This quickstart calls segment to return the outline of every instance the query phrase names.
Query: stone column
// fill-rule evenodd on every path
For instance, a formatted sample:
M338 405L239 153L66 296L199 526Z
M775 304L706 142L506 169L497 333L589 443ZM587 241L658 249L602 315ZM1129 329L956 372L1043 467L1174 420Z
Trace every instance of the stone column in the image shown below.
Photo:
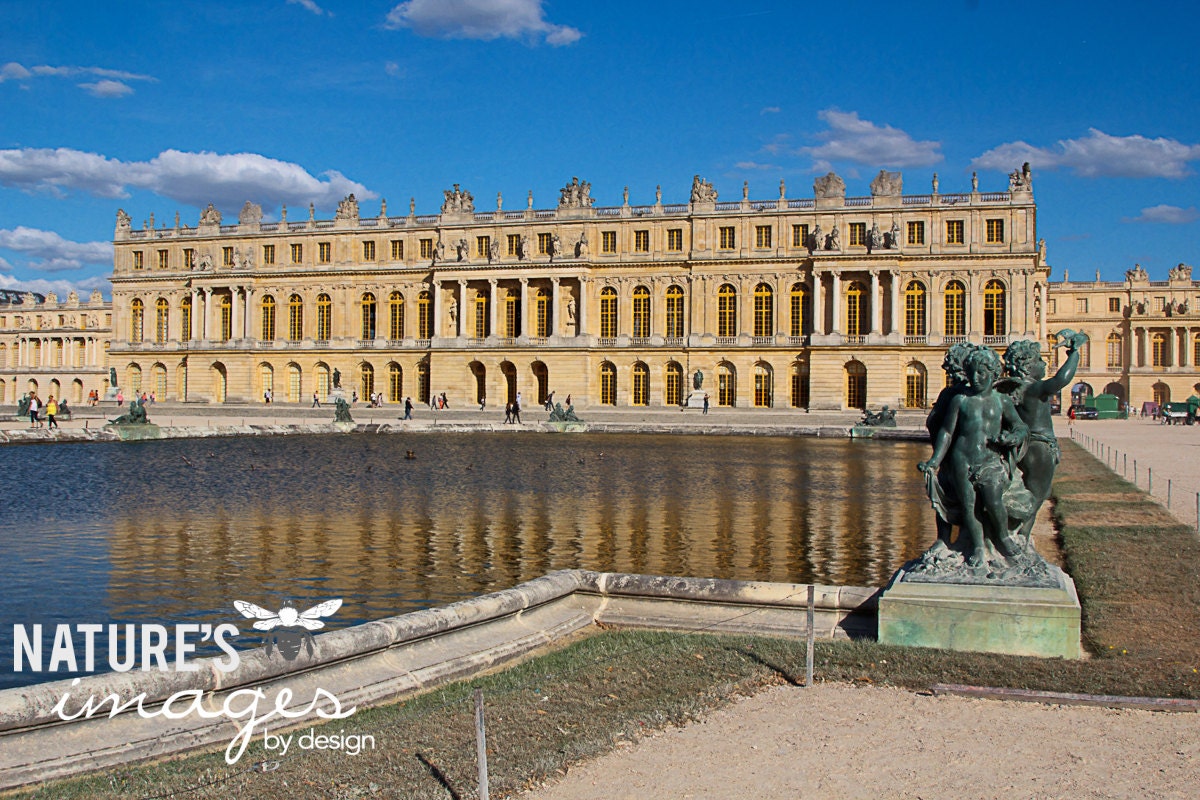
M813 270L812 274L813 288L811 307L813 316L812 325L813 334L825 335L827 332L825 328L825 317L822 293L822 273L817 270Z
M579 298L577 304L577 326L576 335L588 335L587 318L587 310L589 306L589 299L587 290L589 279L583 275L578 278L579 286Z
M1047 289L1046 283L1044 281L1039 284L1038 290L1040 295L1040 305L1041 311L1039 323L1039 342L1045 342L1048 336L1047 327L1048 306Z
M1185 367L1188 365L1187 340L1187 327L1181 327L1176 330L1176 336L1178 357L1175 364L1180 367Z
M431 281L432 289L432 323L431 338L439 338L442 336L441 309L441 297L442 281L438 280Z
M492 277L489 281L489 329L490 335L494 337L498 335L496 324L497 318L497 291L498 279Z
M870 270L871 286L871 310L872 314L871 329L871 334L878 337L882 332L882 299L880 294L879 275L879 270Z
M519 312L520 328L518 335L529 337L531 328L529 322L530 318L528 282L528 277L521 277L519 280L520 284L519 303Z
M831 302L832 320L832 329L830 333L841 334L840 307L841 297L841 284L840 271L834 270L832 273Z
M242 299L240 286L230 286L231 315L230 334L230 339L238 339L240 315L239 312L239 307L243 301Z
M905 333L901 326L901 286L904 281L899 272L892 270L891 275L891 309L889 334L901 336ZM931 295L927 288L926 297L926 326L924 331L920 331L917 335L928 335L929 310Z
M561 306L561 286L559 277L551 277L552 287L551 307L549 323L547 332L549 336L558 336L560 328L558 323Z
M212 328L212 322L210 318L212 303L212 287L207 287L203 290L203 296L204 314L201 325L200 339L207 341L210 335Z
M199 314L200 306L199 289L193 288L190 293L192 302L189 323L189 339L194 341L199 339Z

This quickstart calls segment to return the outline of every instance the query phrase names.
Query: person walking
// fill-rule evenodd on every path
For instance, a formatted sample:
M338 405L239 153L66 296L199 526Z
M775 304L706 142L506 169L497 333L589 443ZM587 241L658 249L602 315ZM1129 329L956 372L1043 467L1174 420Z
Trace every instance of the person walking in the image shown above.
M58 412L58 406L54 396L52 394L48 399L46 407L46 416L48 423L48 429L55 429L59 427L56 421L56 416Z
M35 393L31 393L29 399L29 411L31 427L35 428L40 427L39 422L39 412L41 405L40 401Z
M405 412L402 418L404 420L412 420L413 403L412 402L411 397L406 397L404 407Z
M312 396L312 408L320 408L321 406L318 393L315 389Z
M513 403L512 412L513 420L514 424L521 424L520 413L520 403L519 399ZM518 393L518 399L520 394Z
M707 414L709 409L710 401L708 393L704 393L702 414L705 415Z

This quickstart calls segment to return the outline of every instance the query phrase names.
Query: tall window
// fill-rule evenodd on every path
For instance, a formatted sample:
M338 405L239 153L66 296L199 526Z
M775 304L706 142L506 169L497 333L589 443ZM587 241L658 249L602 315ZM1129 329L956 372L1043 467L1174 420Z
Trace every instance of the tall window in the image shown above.
M801 283L794 283L790 291L790 320L789 335L793 337L804 336L806 315L805 310L808 303L808 289Z
M262 364L260 367L260 374L261 392L265 395L266 392L274 392L274 371L270 364Z
M234 266L234 247L222 247L222 260L223 266L230 267Z
M905 336L924 336L927 330L926 325L926 291L924 285L917 281L911 281L907 286L905 292Z
M396 261L402 261L404 258L404 240L391 240L390 244L391 248L391 260Z
M141 251L133 251L133 269L139 270L144 268L144 253Z
M365 397L369 397L374 394L374 369L372 365L368 363L363 363L360 368L360 396Z
M505 324L505 337L514 338L520 335L519 315L520 311L520 299L516 290L509 289L505 298L504 316Z
M433 257L434 249L434 243L432 238L424 238L419 241L420 255L420 259L430 259Z
M303 245L298 243L296 244L291 244L290 247L291 263L295 264L299 264L303 262Z
M485 259L490 258L490 250L491 236L476 236L476 253L478 257Z
M792 224L792 247L799 248L807 247L809 239L809 226L806 224Z
M666 337L671 338L682 338L684 334L684 299L682 287L671 285L666 292Z
M632 405L639 406L644 406L648 405L649 393L649 371L647 366L643 362L638 362L634 364L632 371Z
M326 264L331 262L331 243L327 242L318 243L318 262Z
M330 296L325 293L318 295L316 303L317 309L317 326L316 339L326 341L331 338L331 317L332 305Z
M153 368L154 386L154 390L156 394L156 399L166 399L167 395L167 372L165 366L158 364Z
M160 344L168 342L169 337L169 306L168 301L164 298L159 298L156 303L156 320L155 341Z
M418 363L417 368L418 402L424 403L428 403L430 399L430 368L428 358Z
M676 362L672 361L667 364L665 374L665 390L664 401L666 405L681 405L683 401L683 373L681 365Z
M807 364L798 360L792 363L791 372L791 406L795 408L807 408L809 404L809 369Z
M397 403L403 401L403 374L402 369L398 363L390 362L388 369L388 398L390 402Z
M538 288L535 294L535 336L542 338L548 337L550 328L550 296L545 288Z
M846 333L851 336L862 336L866 334L866 301L867 295L862 283L853 280L848 286L846 292Z
M915 362L909 364L906 369L905 382L905 407L910 408L923 408L927 406L927 373L923 365Z
M158 269L167 269L169 266L169 254L167 250L157 250L158 260Z
M293 363L288 365L288 377L287 400L294 403L301 401L302 381L302 372L298 365Z
M363 261L376 261L376 243L373 241L362 241Z
M130 331L130 342L139 343L143 341L144 309L144 304L142 300L135 298L131 304Z
M1112 333L1107 337L1106 344L1106 364L1109 369L1123 367L1123 341L1121 336L1116 333Z
M474 299L475 317L475 338L481 339L485 338L488 334L489 313L488 308L488 294L483 291L477 291Z
M603 362L600 368L601 376L601 386L600 401L602 405L616 406L617 379L615 366L609 362Z
M733 249L735 246L735 228L732 226L723 226L719 228L719 249Z
M1006 296L1003 284L997 280L991 280L985 285L984 294L984 336L1001 336L1006 334L1007 325L1006 316Z
M847 390L846 399L848 408L865 409L866 405L867 372L865 365L856 360L847 363L845 369L847 384Z
M600 338L613 338L617 336L618 317L617 312L617 291L611 287L603 287L600 296Z
M668 229L667 234L667 251L672 252L679 252L683 250L682 235L682 229L674 228L676 229Z
M909 245L921 245L925 244L925 226L923 221L909 221L907 224L907 241Z
M393 340L400 340L404 338L404 298L402 293L398 291L393 291L389 297L389 338Z
M552 246L552 235L548 232L538 234L538 253L542 255L547 255L551 254Z
M768 225L755 226L755 248L768 248L772 247L772 227Z
M263 245L262 252L263 250L262 261L264 265L275 265L275 245L271 244Z
M735 406L736 396L736 374L733 367L727 363L723 362L717 366L717 406L730 407Z
M229 294L225 294L220 297L219 305L220 313L220 341L229 341L232 337L232 296Z
M274 341L276 334L276 302L273 296L267 295L262 298L261 305L261 339L264 341Z
M1167 340L1165 335L1161 333L1154 333L1151 341L1152 351L1152 366L1158 368L1167 367L1168 363Z
M418 297L418 338L424 340L432 339L432 329L433 325L432 314L432 299L429 291L422 291ZM428 403L428 395L426 394L423 401ZM426 363L426 375L429 367Z
M193 248L185 248L183 251L183 264L184 268L191 268L195 266L195 252ZM263 262L266 263L273 263L273 259L272 262Z
M635 252L650 252L650 238L648 230L638 230L634 232L634 248Z
M298 294L294 294L289 297L289 314L288 339L291 341L300 341L303 337L303 302L301 298Z
M765 337L773 335L773 291L766 283L761 283L756 286L754 293L754 337Z
M947 285L944 292L944 335L959 337L966 335L965 324L965 287L960 281L952 280Z
M737 336L737 299L736 292L733 286L729 284L723 284L718 291L718 330L717 335L723 337Z
M755 365L754 377L755 381L755 390L754 403L756 407L768 408L773 406L773 375L770 365L760 362Z
M947 244L963 244L965 240L964 227L964 220L948 220L946 223L946 240Z
M377 302L374 293L365 293L361 299L361 338L364 340L373 340L376 336Z
M517 257L520 253L521 238L520 234L507 234L507 255L510 257Z
M612 254L617 252L617 235L615 231L603 231L601 234L601 252L607 254Z
M867 246L867 230L865 222L853 222L849 224L849 244L852 246Z
M632 315L633 330L632 335L638 338L645 338L650 336L650 292L646 286L638 286L633 290Z
M986 219L986 243L1004 243L1004 219Z

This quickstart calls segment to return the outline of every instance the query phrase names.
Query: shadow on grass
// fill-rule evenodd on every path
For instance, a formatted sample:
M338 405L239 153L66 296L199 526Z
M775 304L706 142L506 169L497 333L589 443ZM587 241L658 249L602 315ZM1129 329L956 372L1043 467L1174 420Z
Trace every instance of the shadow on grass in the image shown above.
M424 753L418 752L415 756L429 772L446 791L452 800L462 800L461 796L454 788L446 775L440 768L427 758Z

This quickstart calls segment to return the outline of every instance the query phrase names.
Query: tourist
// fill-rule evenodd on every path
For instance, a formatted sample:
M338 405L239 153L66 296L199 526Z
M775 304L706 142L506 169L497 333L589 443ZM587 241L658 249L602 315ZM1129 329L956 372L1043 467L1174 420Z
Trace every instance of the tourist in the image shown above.
M156 396L155 392L151 392L149 396L149 400L150 404L154 404L156 401Z
M314 390L312 397L312 408L319 408L321 405L319 399L318 391Z
M53 429L58 428L56 417L58 413L58 406L53 395L49 395L46 407L46 416L48 423L48 428Z
M272 393L269 388L264 391L264 404L267 405L271 404L272 400Z
M482 411L486 408L485 407L486 400L485 396L480 396L479 401L479 410Z
M504 424L510 424L512 421L512 412L513 404L510 402L506 404L505 411L505 415Z
M412 415L413 407L414 407L410 397L406 397L405 401L404 406L405 413L402 419L407 420L413 419Z
M710 399L708 393L705 393L703 399L703 407L702 414L705 415L708 413L710 403Z
M442 392L440 399L440 407L443 409L449 409L449 405L447 396L445 392Z
M514 424L521 424L520 415L520 394L518 391L518 400L514 401L512 409L512 415Z
M358 396L356 390L352 390L352 394L351 405L356 405L358 401Z
M546 411L553 411L553 397L554 393L552 390L547 396L543 406Z
M118 389L116 396L117 403L118 407L123 406L124 400L123 390Z
M35 392L29 394L29 411L31 426L35 428L40 427L39 420L39 412L41 404Z

